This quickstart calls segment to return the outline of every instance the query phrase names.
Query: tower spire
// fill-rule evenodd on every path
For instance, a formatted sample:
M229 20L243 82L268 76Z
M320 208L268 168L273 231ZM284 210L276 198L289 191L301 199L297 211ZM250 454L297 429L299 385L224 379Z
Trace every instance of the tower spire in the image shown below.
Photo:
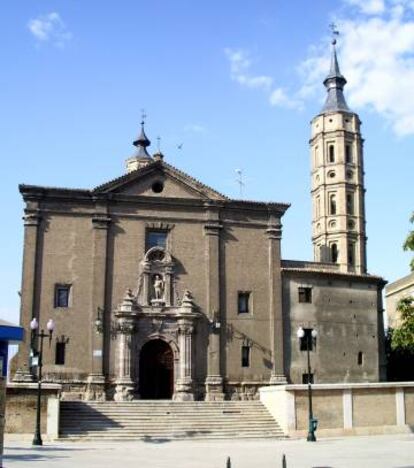
M150 140L146 136L144 128L145 122L144 117L145 119L145 114L143 114L143 117L141 123L141 131L138 137L133 143L133 144L137 149L137 151L135 157L140 159L145 158L151 158L146 148L151 144Z
M336 29L336 25L331 25L333 36L331 43L331 62L329 74L325 79L323 83L327 90L328 94L324 105L322 109L321 113L328 113L342 111L351 112L346 102L343 92L344 87L347 82L344 76L341 74L338 62L336 48L336 44L337 42L336 37L339 33Z

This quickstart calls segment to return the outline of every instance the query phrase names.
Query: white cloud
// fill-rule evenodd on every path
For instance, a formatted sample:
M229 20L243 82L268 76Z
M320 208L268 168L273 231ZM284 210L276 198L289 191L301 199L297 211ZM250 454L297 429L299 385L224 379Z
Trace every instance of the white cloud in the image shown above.
M301 103L296 99L291 99L282 88L274 86L274 79L267 75L256 75L251 73L252 62L249 55L246 51L239 49L235 50L231 49L225 49L226 55L230 63L230 74L232 79L241 85L250 88L259 89L265 91L269 97L269 101L272 106L279 106L291 108L296 108L301 107Z
M27 27L38 42L49 42L59 47L63 47L65 43L72 38L72 34L67 29L58 12L52 12L47 14L39 16L30 20L29 21Z
M272 77L265 75L253 75L250 73L251 61L247 52L239 49L235 50L226 48L225 51L230 63L230 71L232 79L242 85L251 88L255 88L269 90L273 83Z
M187 124L184 126L184 130L185 132L194 133L204 133L208 130L202 125L197 123L189 123L191 124Z
M289 96L286 91L282 88L276 88L270 93L269 101L272 106L277 106L290 108L295 109L299 109L303 108L303 102L299 99Z
M366 14L379 14L384 12L385 10L385 5L384 0L346 0L347 3L354 6L358 7L361 11L362 12Z
M341 69L348 82L345 91L349 106L356 111L363 109L371 110L382 116L391 126L396 135L403 136L414 133L414 19L412 15L413 2L402 0L385 0L381 9L378 4L376 11L372 5L371 15L367 15L367 6L362 7L363 2L352 1L361 5L361 14L345 16L338 21L341 32L339 43L339 58ZM321 84L329 69L329 52L326 38L321 45L312 48L307 59L302 62L299 68L303 77L302 85L298 94L305 99L320 94Z

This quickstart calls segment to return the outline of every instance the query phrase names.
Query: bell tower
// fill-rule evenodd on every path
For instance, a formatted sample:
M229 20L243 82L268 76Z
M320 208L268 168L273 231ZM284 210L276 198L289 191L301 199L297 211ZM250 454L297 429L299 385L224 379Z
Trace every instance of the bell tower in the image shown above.
M336 50L336 39L332 39L332 46L330 71L324 82L327 92L327 98L321 111L311 122L311 137L310 141L311 159L311 189L313 210L312 223L312 237L315 261L338 263L341 271L361 274L366 273L366 244L364 194L363 141L360 131L361 123L357 114L350 110L345 100L343 91L346 81L339 68Z

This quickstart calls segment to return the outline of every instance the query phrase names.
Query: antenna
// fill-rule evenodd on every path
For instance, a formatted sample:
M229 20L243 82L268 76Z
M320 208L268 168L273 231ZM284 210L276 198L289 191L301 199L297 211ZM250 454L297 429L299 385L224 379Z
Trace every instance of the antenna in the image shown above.
M157 136L157 146L158 152L161 152L160 146L161 144L161 137L159 136Z
M243 199L243 193L245 185L244 181L243 180L243 171L240 169L236 169L235 172L237 173L238 177L237 176L236 182L238 183L240 192L240 198Z
M146 115L145 109L141 109L141 114L142 124L146 123L145 122L146 117L147 119L147 113Z

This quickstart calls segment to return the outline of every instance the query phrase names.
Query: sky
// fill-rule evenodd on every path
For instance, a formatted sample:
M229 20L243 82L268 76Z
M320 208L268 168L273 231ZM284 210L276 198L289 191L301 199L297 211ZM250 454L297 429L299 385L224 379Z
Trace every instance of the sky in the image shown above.
M410 254L402 251L402 244L410 228L409 217L414 208L414 0L262 0L228 1L154 0L3 0L0 11L0 100L1 190L3 228L0 232L0 317L18 323L23 237L23 203L17 187L19 183L89 189L125 173L124 160L133 153L132 142L137 135L143 108L146 115L146 133L152 141L151 151L156 152L158 136L166 161L230 197L240 198L237 169L242 171L245 199L292 203L283 220L282 256L287 259L312 260L309 136L311 119L319 113L326 94L322 82L328 71L330 48L330 24L334 21L339 31L338 52L341 69L348 81L345 91L349 106L360 115L365 143L365 171L368 248L368 270L391 281L409 273Z

